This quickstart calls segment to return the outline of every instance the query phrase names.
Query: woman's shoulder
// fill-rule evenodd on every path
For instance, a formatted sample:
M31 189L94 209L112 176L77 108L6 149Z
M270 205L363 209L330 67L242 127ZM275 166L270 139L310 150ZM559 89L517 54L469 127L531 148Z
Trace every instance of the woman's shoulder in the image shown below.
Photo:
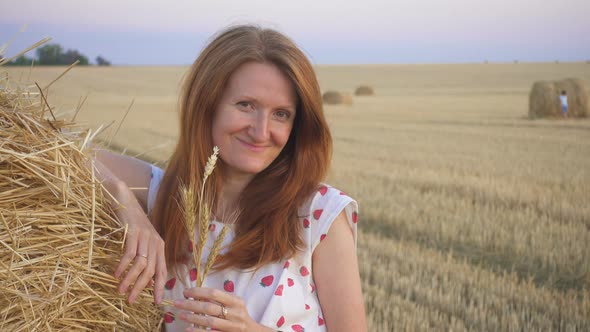
M150 181L148 189L147 202L147 209L148 213L151 211L155 203L156 198L160 183L164 175L164 170L152 164L151 165L151 170Z
M358 218L358 204L356 200L341 190L328 184L321 183L317 191L313 193L299 211L300 217L303 221L304 229L309 233L310 237L309 244L312 250L325 238L332 224L341 213L343 212L352 230L356 240L356 234Z
M356 207L357 203L356 200L343 191L335 187L325 183L320 183L316 191L311 194L300 209L300 212L308 211L312 207L316 209L321 207L323 211L333 209L338 209L338 207L353 203Z

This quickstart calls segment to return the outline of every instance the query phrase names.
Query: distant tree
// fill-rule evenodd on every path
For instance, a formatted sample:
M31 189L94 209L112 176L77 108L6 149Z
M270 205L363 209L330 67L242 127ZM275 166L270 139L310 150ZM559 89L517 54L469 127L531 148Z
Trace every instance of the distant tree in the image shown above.
M29 66L32 64L33 60L34 59L24 56L26 55L22 55L4 65L9 66Z
M111 64L111 62L107 60L100 55L96 57L96 62L98 66L110 66Z
M39 65L70 65L78 60L80 65L88 65L89 63L88 57L87 57L76 50L68 49L65 53L61 45L57 44L48 44L37 49L36 52Z
M88 58L85 56L81 54L76 50L68 50L66 53L61 56L60 60L61 64L65 65L69 65L73 63L77 60L79 61L79 65L88 65L89 63Z
M50 44L37 48L36 52L39 65L63 65L66 64L62 62L63 50L62 46L55 44Z

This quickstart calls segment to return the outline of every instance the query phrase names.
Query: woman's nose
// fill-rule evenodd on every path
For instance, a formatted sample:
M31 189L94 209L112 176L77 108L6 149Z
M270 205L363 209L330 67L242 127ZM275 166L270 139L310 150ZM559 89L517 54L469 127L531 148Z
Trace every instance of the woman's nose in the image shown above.
M256 117L250 125L249 133L255 142L264 142L268 140L270 136L268 120L269 120L265 113L266 112L258 112Z

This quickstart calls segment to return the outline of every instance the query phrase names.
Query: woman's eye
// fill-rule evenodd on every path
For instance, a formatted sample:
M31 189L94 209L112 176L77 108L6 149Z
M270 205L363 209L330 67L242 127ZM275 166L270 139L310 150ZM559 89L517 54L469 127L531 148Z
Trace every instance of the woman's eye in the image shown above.
M280 110L275 113L277 117L283 120L287 120L291 117L291 113L287 111L281 110Z
M240 101L242 102L238 102L237 105L243 108L253 108L253 106L250 102L244 101Z

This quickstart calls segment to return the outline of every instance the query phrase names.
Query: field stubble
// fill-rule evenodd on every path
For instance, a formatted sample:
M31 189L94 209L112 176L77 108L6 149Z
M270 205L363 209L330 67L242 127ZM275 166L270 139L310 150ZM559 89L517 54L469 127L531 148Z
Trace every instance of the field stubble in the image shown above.
M376 97L354 97L353 106L327 106L326 111L335 141L335 153L329 182L358 198L361 208L359 258L370 331L413 330L590 330L590 138L590 120L526 120L528 96L533 81L578 77L590 81L590 66L585 64L478 64L461 65L324 66L317 69L322 88L352 92L360 83L374 86ZM57 83L50 93L50 100L64 111L74 108L80 96L91 93L79 118L94 126L120 119L133 97L136 103L112 144L141 154L144 159L163 162L172 150L176 133L175 100L183 67L132 68L77 68ZM36 68L31 77L40 82L48 82L60 72L54 68Z

